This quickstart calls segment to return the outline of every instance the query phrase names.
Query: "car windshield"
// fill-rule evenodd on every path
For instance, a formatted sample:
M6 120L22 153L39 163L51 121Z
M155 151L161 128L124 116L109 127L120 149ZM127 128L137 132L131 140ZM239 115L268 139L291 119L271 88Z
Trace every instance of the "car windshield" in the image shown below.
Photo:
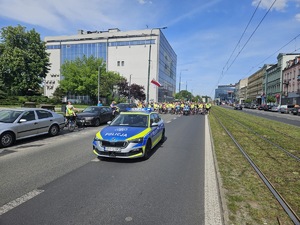
M144 115L138 114L140 115L126 114L121 114L109 125L114 126L123 126L140 127L148 127L149 121L149 117L148 115Z
M0 113L0 122L5 123L13 123L22 113L22 111L8 110L1 110Z

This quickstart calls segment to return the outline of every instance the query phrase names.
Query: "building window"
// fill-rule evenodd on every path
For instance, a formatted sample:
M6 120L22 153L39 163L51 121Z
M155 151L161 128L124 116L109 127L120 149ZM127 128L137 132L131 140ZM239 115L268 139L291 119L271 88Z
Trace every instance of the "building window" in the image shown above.
M117 61L117 66L120 66L120 61Z
M121 64L121 66L124 66L124 61L122 61Z

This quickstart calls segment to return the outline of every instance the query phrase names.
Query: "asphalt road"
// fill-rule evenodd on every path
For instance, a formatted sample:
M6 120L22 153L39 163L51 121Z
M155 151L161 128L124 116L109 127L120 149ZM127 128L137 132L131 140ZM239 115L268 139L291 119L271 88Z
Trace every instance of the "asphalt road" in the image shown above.
M98 128L88 128L72 133L65 132L57 137L23 141L12 147L6 149L0 156L1 191L0 196L0 225L13 224L39 224L114 224L164 224L177 225L204 224L205 218L205 156L205 116L183 116L163 115L166 125L166 141L155 149L148 161L138 160L113 160L99 161L92 152L91 142Z
M283 114L279 112L264 111L262 110L253 109L243 108L242 112L246 113L260 117L262 117L271 121L269 122L276 121L292 125L300 127L300 116L295 115L291 114ZM225 107L233 110L233 107L229 106L223 106L221 107Z

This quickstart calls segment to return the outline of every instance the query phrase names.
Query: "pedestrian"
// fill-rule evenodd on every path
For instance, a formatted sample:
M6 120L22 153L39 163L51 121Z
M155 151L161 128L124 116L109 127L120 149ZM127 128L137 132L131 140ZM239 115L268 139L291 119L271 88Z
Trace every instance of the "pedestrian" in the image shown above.
M103 105L101 100L100 99L97 105L98 106L102 106Z

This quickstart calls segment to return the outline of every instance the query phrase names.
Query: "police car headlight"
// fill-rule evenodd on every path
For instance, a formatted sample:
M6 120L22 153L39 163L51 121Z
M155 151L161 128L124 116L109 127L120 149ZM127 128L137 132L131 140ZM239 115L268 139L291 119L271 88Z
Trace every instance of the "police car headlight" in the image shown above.
M102 142L102 140L95 136L94 139L94 141L98 141L100 145Z
M137 139L128 140L129 143L142 143L143 142L143 138L135 138Z

